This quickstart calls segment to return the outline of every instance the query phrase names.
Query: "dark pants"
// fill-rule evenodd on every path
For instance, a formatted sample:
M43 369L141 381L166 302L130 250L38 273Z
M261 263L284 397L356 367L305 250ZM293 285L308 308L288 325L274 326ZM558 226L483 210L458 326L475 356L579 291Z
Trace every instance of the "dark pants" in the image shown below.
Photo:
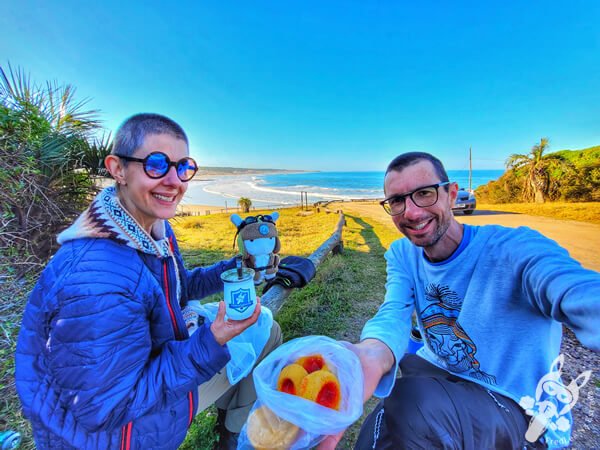
M525 436L528 422L521 408L511 399L490 391L479 385L452 375L415 355L405 355L400 364L402 377L397 379L390 396L380 402L363 424L355 449L478 449L523 449L526 443Z

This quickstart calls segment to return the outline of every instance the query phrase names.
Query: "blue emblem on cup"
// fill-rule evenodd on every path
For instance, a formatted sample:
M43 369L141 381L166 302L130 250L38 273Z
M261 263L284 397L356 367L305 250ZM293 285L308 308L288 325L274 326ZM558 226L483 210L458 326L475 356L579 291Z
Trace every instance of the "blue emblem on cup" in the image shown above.
M230 308L241 313L247 310L252 305L252 301L250 297L250 289L239 289L231 292L229 307Z

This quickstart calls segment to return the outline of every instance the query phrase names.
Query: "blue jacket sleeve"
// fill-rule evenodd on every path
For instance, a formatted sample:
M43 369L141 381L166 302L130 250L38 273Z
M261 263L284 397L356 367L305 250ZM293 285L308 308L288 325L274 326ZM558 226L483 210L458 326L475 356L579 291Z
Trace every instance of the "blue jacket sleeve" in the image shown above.
M167 408L176 398L180 398L203 382L209 379L228 362L230 356L227 347L217 344L207 325L201 328L188 340L166 342L157 353L151 353L152 345L148 316L151 312L143 301L144 291L130 296L111 291L107 282L105 286L94 285L95 294L63 299L62 304L51 324L48 342L48 369L63 394L61 400L81 425L89 431L111 430L148 413Z
M400 241L395 241L385 255L387 263L387 278L385 299L375 316L366 323L361 334L361 340L369 338L380 340L389 347L395 357L395 365L381 380L375 391L375 395L379 397L387 397L392 389L394 384L399 363L406 351L411 324L411 317L414 306L414 293L412 281L403 267Z
M514 273L521 282L521 286L530 302L545 315L569 326L584 345L595 351L600 351L600 334L597 329L600 322L600 274L583 268L580 263L570 257L567 251L551 240L533 230L524 227L519 229L520 233L516 233L512 247L511 262Z
M167 235L171 241L177 264L180 275L182 289L180 303L184 305L191 300L198 300L223 290L223 284L220 275L227 270L235 268L235 257L228 260L221 261L207 267L200 267L190 270L186 268L179 250L177 242L172 230L167 224Z

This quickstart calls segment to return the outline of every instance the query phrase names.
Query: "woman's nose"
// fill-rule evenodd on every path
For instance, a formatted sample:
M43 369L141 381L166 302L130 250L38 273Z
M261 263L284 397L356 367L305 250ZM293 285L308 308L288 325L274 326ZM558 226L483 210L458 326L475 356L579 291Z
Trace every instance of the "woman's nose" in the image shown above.
M163 178L163 181L172 185L175 184L180 184L182 183L178 176L176 167L172 166L171 166Z

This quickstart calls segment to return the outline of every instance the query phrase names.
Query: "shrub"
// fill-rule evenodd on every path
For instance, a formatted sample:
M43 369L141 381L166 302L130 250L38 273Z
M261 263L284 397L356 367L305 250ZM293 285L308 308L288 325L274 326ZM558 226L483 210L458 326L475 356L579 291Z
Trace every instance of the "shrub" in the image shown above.
M95 139L93 134L99 130L99 122L94 111L83 111L84 102L75 102L73 86L58 86L55 82L40 86L32 83L27 75L19 70L14 71L10 67L7 73L0 67L0 245L0 263L15 263L15 259L6 260L7 255L17 255L16 266L17 275L41 267L56 248L55 237L58 231L76 217L86 206L95 191L93 176L102 172L102 160L109 151L108 138Z

